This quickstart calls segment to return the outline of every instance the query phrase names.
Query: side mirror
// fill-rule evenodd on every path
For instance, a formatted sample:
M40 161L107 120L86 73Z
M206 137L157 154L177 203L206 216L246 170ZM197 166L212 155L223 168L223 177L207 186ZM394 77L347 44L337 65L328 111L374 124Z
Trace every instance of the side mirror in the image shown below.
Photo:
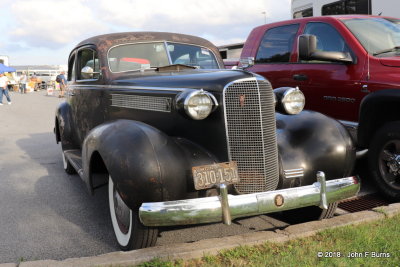
M248 68L254 65L254 57L248 57L244 58L241 58L240 60L241 66L243 69Z
M299 59L304 60L315 60L346 63L349 64L354 62L350 54L337 51L317 51L316 46L317 48L317 37L314 35L304 34L299 36L298 46L299 54Z
M99 74L99 72L94 72L93 68L89 66L86 66L82 68L81 73L81 77L84 79L94 79L94 74Z
M299 36L298 45L299 54L299 58L302 60L309 60L311 59L311 55L316 51L317 41L317 39L315 35L310 35L304 34Z

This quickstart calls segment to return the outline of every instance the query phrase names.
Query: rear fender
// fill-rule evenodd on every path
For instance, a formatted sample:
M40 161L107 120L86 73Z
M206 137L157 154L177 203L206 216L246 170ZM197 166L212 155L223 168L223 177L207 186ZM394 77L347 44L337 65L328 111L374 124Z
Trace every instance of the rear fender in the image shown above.
M69 104L67 102L64 102L60 103L56 110L55 127L56 143L62 142L61 143L63 150L69 149L73 149L75 146L74 147L74 142L71 124L72 124L71 112Z

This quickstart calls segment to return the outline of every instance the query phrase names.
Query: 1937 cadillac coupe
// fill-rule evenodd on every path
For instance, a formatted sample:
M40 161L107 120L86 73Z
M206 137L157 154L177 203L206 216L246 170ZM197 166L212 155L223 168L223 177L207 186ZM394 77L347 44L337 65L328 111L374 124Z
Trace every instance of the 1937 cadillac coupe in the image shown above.
M230 224L232 219L287 210L302 209L301 214L318 219L332 217L338 201L356 195L360 186L357 177L349 177L355 160L355 151L348 133L338 122L319 113L302 110L304 106L304 96L298 89L285 87L272 90L270 83L259 75L241 70L225 70L217 49L213 44L201 38L173 33L140 32L111 34L93 37L78 44L69 55L67 99L57 107L55 119L55 132L57 143L61 143L65 171L69 174L78 173L92 194L98 187L108 184L110 213L115 234L121 248L126 250L150 246L156 242L158 226L165 226L219 222Z

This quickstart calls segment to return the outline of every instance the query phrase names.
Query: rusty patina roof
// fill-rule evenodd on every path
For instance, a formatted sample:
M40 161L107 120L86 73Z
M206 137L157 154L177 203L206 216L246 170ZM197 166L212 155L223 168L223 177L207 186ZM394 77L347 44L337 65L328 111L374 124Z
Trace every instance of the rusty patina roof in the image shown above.
M197 45L206 47L212 50L217 56L219 52L216 46L207 40L199 37L188 35L175 33L161 32L123 32L121 33L115 33L96 36L87 39L79 43L76 47L78 47L91 44L97 46L99 50L104 51L108 51L109 48L120 44L128 43L145 42L162 41L184 43Z

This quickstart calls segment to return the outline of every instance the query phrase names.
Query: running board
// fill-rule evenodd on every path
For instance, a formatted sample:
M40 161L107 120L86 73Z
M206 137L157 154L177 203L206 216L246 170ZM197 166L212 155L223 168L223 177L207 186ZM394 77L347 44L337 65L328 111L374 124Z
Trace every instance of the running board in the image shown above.
M71 164L74 168L81 178L83 178L83 170L82 161L81 150L77 149L72 149L74 150L66 150L63 152L66 158Z

